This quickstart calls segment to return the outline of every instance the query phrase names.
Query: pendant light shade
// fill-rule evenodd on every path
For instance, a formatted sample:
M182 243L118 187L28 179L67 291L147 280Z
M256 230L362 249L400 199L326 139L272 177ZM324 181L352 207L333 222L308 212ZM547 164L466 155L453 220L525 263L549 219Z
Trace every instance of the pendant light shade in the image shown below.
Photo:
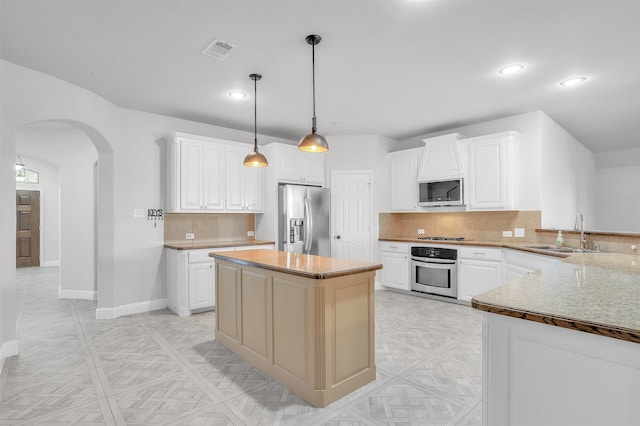
M313 86L313 108L312 129L311 133L305 136L299 141L298 148L303 151L319 153L328 151L329 149L328 143L324 137L316 133L317 130L316 125L315 96L315 46L320 43L321 37L317 35L308 35L305 39L308 44L312 46L312 66L313 72L312 76Z
M253 151L246 156L244 160L243 165L249 167L264 167L268 166L268 162L265 156L258 151L257 138L257 81L263 77L259 74L250 74L250 78L254 81L254 147Z

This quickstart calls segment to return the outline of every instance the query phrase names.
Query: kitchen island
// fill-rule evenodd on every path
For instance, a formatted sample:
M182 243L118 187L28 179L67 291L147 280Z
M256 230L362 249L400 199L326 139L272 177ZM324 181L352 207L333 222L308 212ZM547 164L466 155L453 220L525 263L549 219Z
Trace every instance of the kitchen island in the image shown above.
M216 340L315 406L323 407L376 379L374 296L375 271L383 267L379 264L269 250L244 250L232 252L210 253L216 260Z
M636 425L640 414L640 256L610 253L572 255L560 262L473 298L471 306L483 312L483 425Z

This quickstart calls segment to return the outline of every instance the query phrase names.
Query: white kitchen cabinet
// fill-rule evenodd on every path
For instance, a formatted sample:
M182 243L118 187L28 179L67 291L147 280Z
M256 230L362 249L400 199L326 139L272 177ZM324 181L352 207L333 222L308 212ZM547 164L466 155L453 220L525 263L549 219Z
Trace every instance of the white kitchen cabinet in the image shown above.
M391 196L390 205L391 211L414 211L418 209L418 194L417 165L424 148L416 148L412 149L394 152L388 154L388 158L391 182L390 191Z
M504 270L505 278L504 282L506 283L553 264L560 262L559 258L549 256L533 254L515 250L504 249L505 266Z
M519 138L519 132L504 132L496 134L466 139L461 142L466 152L467 164L466 195L467 210L508 210L516 208L516 171L515 164L517 145Z
M252 146L242 143L179 133L173 133L166 137L166 213L193 212L254 212L259 213L264 211L264 168L247 168L242 164L245 156L251 151Z
M309 153L298 150L296 146L275 143L270 145L276 157L275 163L277 178L278 182L296 183L301 184L323 186L325 185L325 154L319 153Z
M417 178L420 182L435 180L441 180L464 177L465 173L464 159L459 140L465 137L458 132L422 140L425 144L418 169Z
M255 249L275 249L273 244L245 246L205 249L179 250L165 248L166 258L167 307L179 316L189 316L195 311L203 311L215 308L215 259L209 256L209 252L216 252Z
M220 211L224 209L225 146L218 144L186 139L182 139L178 141L180 157L179 180L180 195L179 200L179 207L181 211L202 210Z
M503 283L502 276L503 267L502 256L502 250L498 249L481 247L463 247L458 250L458 300L470 301L472 297L497 287Z
M225 210L230 211L244 211L256 213L264 211L264 168L247 167L243 165L244 158L249 152L246 147L236 147L228 146L226 149L226 166L227 170L225 192L226 190Z
M385 242L380 242L379 248L380 250L380 260L383 266L381 273L382 279L382 285L385 287L403 290L410 291L410 283L409 274L410 270L409 263L409 246L407 243Z

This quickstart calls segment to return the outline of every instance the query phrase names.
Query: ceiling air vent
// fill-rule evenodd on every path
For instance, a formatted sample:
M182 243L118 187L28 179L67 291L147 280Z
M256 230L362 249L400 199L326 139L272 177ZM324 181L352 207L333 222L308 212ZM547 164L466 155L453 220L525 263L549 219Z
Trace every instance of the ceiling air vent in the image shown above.
M229 43L225 41L215 38L203 51L202 49L202 54L221 60L224 60L236 46Z

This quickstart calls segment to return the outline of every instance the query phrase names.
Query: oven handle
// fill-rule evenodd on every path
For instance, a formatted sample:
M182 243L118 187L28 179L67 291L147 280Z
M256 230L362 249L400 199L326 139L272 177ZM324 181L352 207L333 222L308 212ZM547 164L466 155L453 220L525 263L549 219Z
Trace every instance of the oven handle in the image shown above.
M424 258L422 258L410 257L413 262L425 264L446 264L453 265L457 263L457 261L456 260L431 258L428 260L424 260Z

